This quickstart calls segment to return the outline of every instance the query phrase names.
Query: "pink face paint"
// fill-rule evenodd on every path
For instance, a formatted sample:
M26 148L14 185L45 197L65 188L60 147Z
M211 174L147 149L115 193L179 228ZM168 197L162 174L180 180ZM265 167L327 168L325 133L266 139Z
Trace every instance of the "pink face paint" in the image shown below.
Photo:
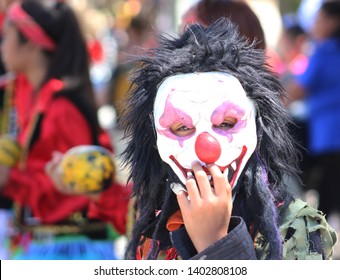
M232 134L237 133L246 126L247 122L247 120L245 119L241 119L243 118L245 114L245 110L239 106L230 101L226 101L216 109L213 113L211 117L211 121L213 125L217 125L217 126L224 122L225 117L232 117L237 119L237 121L235 125L231 128L227 130L223 130L215 127L213 128L216 133L218 133L227 137L229 142L230 142L234 139L233 138Z
M176 136L171 130L171 126L175 123L180 123L189 128L190 128L194 127L193 122L191 117L183 111L174 107L171 101L171 94L169 94L165 103L165 107L164 112L161 116L159 120L159 124L165 129L157 129L158 132L163 135L171 139L177 140L178 141L180 146L183 147L183 142L187 139L193 136L194 135L191 135L183 137Z
M255 114L255 109L238 80L231 75L224 73L209 72L205 73L196 73L182 74L169 77L161 84L157 92L154 105L154 122L156 127L158 152L162 160L171 167L184 185L187 179L187 174L191 169L192 161L199 161L204 171L208 174L207 166L211 161L218 166L222 172L231 167L235 172L229 174L235 185L246 163L255 149L257 144ZM216 139L213 143L220 146L218 153L211 155L209 151L205 153L209 148L205 140L200 142L197 136L208 133ZM177 136L181 126L191 128L194 133L184 137ZM230 126L221 127L222 122L227 122L229 118L233 119Z

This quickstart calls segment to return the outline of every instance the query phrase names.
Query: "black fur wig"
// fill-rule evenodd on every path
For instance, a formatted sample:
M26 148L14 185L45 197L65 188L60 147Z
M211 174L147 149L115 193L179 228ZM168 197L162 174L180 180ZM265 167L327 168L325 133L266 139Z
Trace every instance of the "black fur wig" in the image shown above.
M168 185L172 182L180 182L170 167L162 161L158 153L156 143L156 135L153 123L153 105L158 88L164 79L170 76L183 73L219 71L231 74L239 80L248 96L255 104L257 112L256 120L258 143L255 151L249 160L233 192L237 192L233 207L233 215L242 216L248 227L255 225L257 231L261 233L269 245L269 259L282 259L282 241L278 230L279 212L277 205L287 201L288 193L283 181L284 175L296 175L298 158L293 140L289 134L287 125L290 121L282 102L285 94L278 80L266 65L264 51L255 49L255 42L250 43L238 33L237 29L228 19L220 19L208 28L197 25L189 26L179 38L160 37L160 46L138 60L139 66L132 76L133 85L127 101L127 106L121 120L128 142L127 148L124 152L126 163L131 169L130 179L134 183L133 194L136 199L136 209L138 214L126 253L126 259L136 259L136 249L145 236L153 237L153 246L148 258L152 259L156 258L160 250L171 247L165 225L167 220L179 207L175 196ZM162 210L160 215L155 217L155 209Z

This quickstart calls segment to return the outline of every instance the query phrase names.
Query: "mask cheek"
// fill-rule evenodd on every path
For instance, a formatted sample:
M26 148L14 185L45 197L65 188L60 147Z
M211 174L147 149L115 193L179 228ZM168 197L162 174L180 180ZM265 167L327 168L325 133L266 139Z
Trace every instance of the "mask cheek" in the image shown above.
M188 156L187 152L190 148L191 144L189 139L182 141L171 139L161 134L157 134L157 146L159 154L162 160L169 165L182 182L185 184L186 178L185 171L176 164L174 160L170 159L172 158L176 159L179 164L185 168L191 169L191 163L194 159L190 161L191 156ZM184 158L187 160L183 163Z
M235 180L233 186L235 186L247 163L250 158L254 152L256 148L257 144L257 137L255 123L254 125L250 125L247 130L244 131L244 133L240 133L239 135L235 135L234 141L235 140L234 144L240 147L245 147L248 149L247 150L243 157L241 162L239 164L238 168L238 172Z

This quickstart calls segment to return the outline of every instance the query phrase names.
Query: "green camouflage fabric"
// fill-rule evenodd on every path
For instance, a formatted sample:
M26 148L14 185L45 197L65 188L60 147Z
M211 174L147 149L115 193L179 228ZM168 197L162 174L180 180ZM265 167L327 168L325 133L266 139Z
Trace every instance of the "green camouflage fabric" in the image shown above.
M334 245L337 241L337 236L334 230L328 224L323 213L315 209L299 199L292 201L288 208L284 213L280 227L280 232L282 237L283 247L283 259L288 260L320 260L324 259L328 260L332 259ZM268 244L261 234L258 234L255 239L255 248L258 259L266 259L268 252ZM321 239L322 252L316 248L314 241L319 235Z

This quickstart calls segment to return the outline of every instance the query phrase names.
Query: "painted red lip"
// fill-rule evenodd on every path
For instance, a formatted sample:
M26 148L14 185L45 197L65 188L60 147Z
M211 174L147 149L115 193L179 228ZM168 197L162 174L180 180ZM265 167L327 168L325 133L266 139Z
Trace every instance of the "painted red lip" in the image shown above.
M224 171L227 167L229 170L229 175L231 171L232 172L231 179L228 175L230 186L233 187L238 174L240 169L241 164L245 155L247 151L247 147L243 145L240 155L235 159L225 166L218 166L221 171ZM172 160L181 171L182 172L184 177L187 178L188 171L189 172L193 174L193 170L192 169L184 168L177 160L172 154L169 158ZM208 174L206 175L210 175L210 174L206 166L202 166L203 170ZM236 170L235 170L230 166L235 162L236 164Z

